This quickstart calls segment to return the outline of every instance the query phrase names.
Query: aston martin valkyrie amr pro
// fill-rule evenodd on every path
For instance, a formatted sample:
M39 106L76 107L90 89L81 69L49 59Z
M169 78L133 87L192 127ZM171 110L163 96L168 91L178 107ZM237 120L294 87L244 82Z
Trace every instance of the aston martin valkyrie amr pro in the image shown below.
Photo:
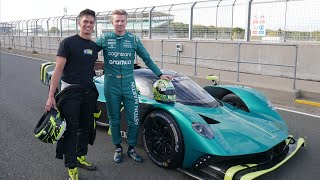
M166 168L180 168L198 172L204 177L209 174L218 179L253 179L271 171L282 165L296 153L301 146L305 145L305 140L301 138L296 139L289 133L288 126L267 98L261 93L255 89L243 86L225 85L209 85L202 88L188 77L170 70L161 70L165 74L173 76L172 82L176 92L176 103L168 103L156 101L153 96L153 84L158 78L149 69L139 68L134 71L140 105L140 122L139 143L143 145L150 159L159 166ZM98 124L109 125L106 113L104 91L104 75L93 79L99 92L98 106L103 112ZM51 71L45 71L53 64L44 62L41 67L41 80L48 86L50 81ZM121 126L123 137L126 138L126 121L123 120Z

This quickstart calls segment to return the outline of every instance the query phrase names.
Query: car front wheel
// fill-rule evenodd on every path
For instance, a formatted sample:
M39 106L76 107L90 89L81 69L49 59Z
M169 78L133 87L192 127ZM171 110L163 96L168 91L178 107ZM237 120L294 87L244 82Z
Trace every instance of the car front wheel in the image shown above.
M182 135L180 130L178 126L172 117L165 112L156 110L150 113L146 118L143 125L143 141L145 149L148 155L153 162L159 166L166 168L175 168L180 167L183 160L184 152L184 145Z

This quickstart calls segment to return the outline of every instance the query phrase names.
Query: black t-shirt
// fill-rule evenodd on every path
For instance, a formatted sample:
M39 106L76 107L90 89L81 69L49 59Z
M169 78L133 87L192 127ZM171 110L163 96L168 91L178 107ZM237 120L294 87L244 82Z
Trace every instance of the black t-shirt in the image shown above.
M70 84L88 84L92 83L93 79L93 70L95 62L98 58L98 53L101 49L92 40L88 40L83 38L78 35L74 35L63 40L60 44L58 51L57 56L65 57L67 61L63 70L62 76L62 80Z

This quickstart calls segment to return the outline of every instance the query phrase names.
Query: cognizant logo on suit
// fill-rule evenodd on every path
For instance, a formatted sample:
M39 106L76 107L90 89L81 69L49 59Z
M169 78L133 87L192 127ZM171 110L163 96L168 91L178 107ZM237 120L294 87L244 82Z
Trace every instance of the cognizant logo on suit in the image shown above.
M124 57L131 57L131 53L119 52L108 52L108 55L112 57L119 57L117 56Z

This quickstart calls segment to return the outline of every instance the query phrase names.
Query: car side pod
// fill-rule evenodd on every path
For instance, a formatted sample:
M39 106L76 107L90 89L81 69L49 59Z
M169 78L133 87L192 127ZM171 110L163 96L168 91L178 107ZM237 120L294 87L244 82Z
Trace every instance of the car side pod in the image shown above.
M290 135L286 141L287 145L289 145L289 151L285 158L281 161L276 164L274 164L271 166L269 166L270 164L266 167L269 167L267 168L262 167L266 165L265 163L259 164L250 164L240 165L234 166L228 169L225 174L224 180L230 180L234 179L245 180L251 180L256 178L262 175L272 171L276 169L285 163L296 154L296 153L300 148L302 146L306 146L306 142L304 138L299 138L298 140L292 139L294 138ZM247 172L246 169L248 169L249 173L241 173L241 171L246 172ZM250 169L254 169L254 172L250 172Z

